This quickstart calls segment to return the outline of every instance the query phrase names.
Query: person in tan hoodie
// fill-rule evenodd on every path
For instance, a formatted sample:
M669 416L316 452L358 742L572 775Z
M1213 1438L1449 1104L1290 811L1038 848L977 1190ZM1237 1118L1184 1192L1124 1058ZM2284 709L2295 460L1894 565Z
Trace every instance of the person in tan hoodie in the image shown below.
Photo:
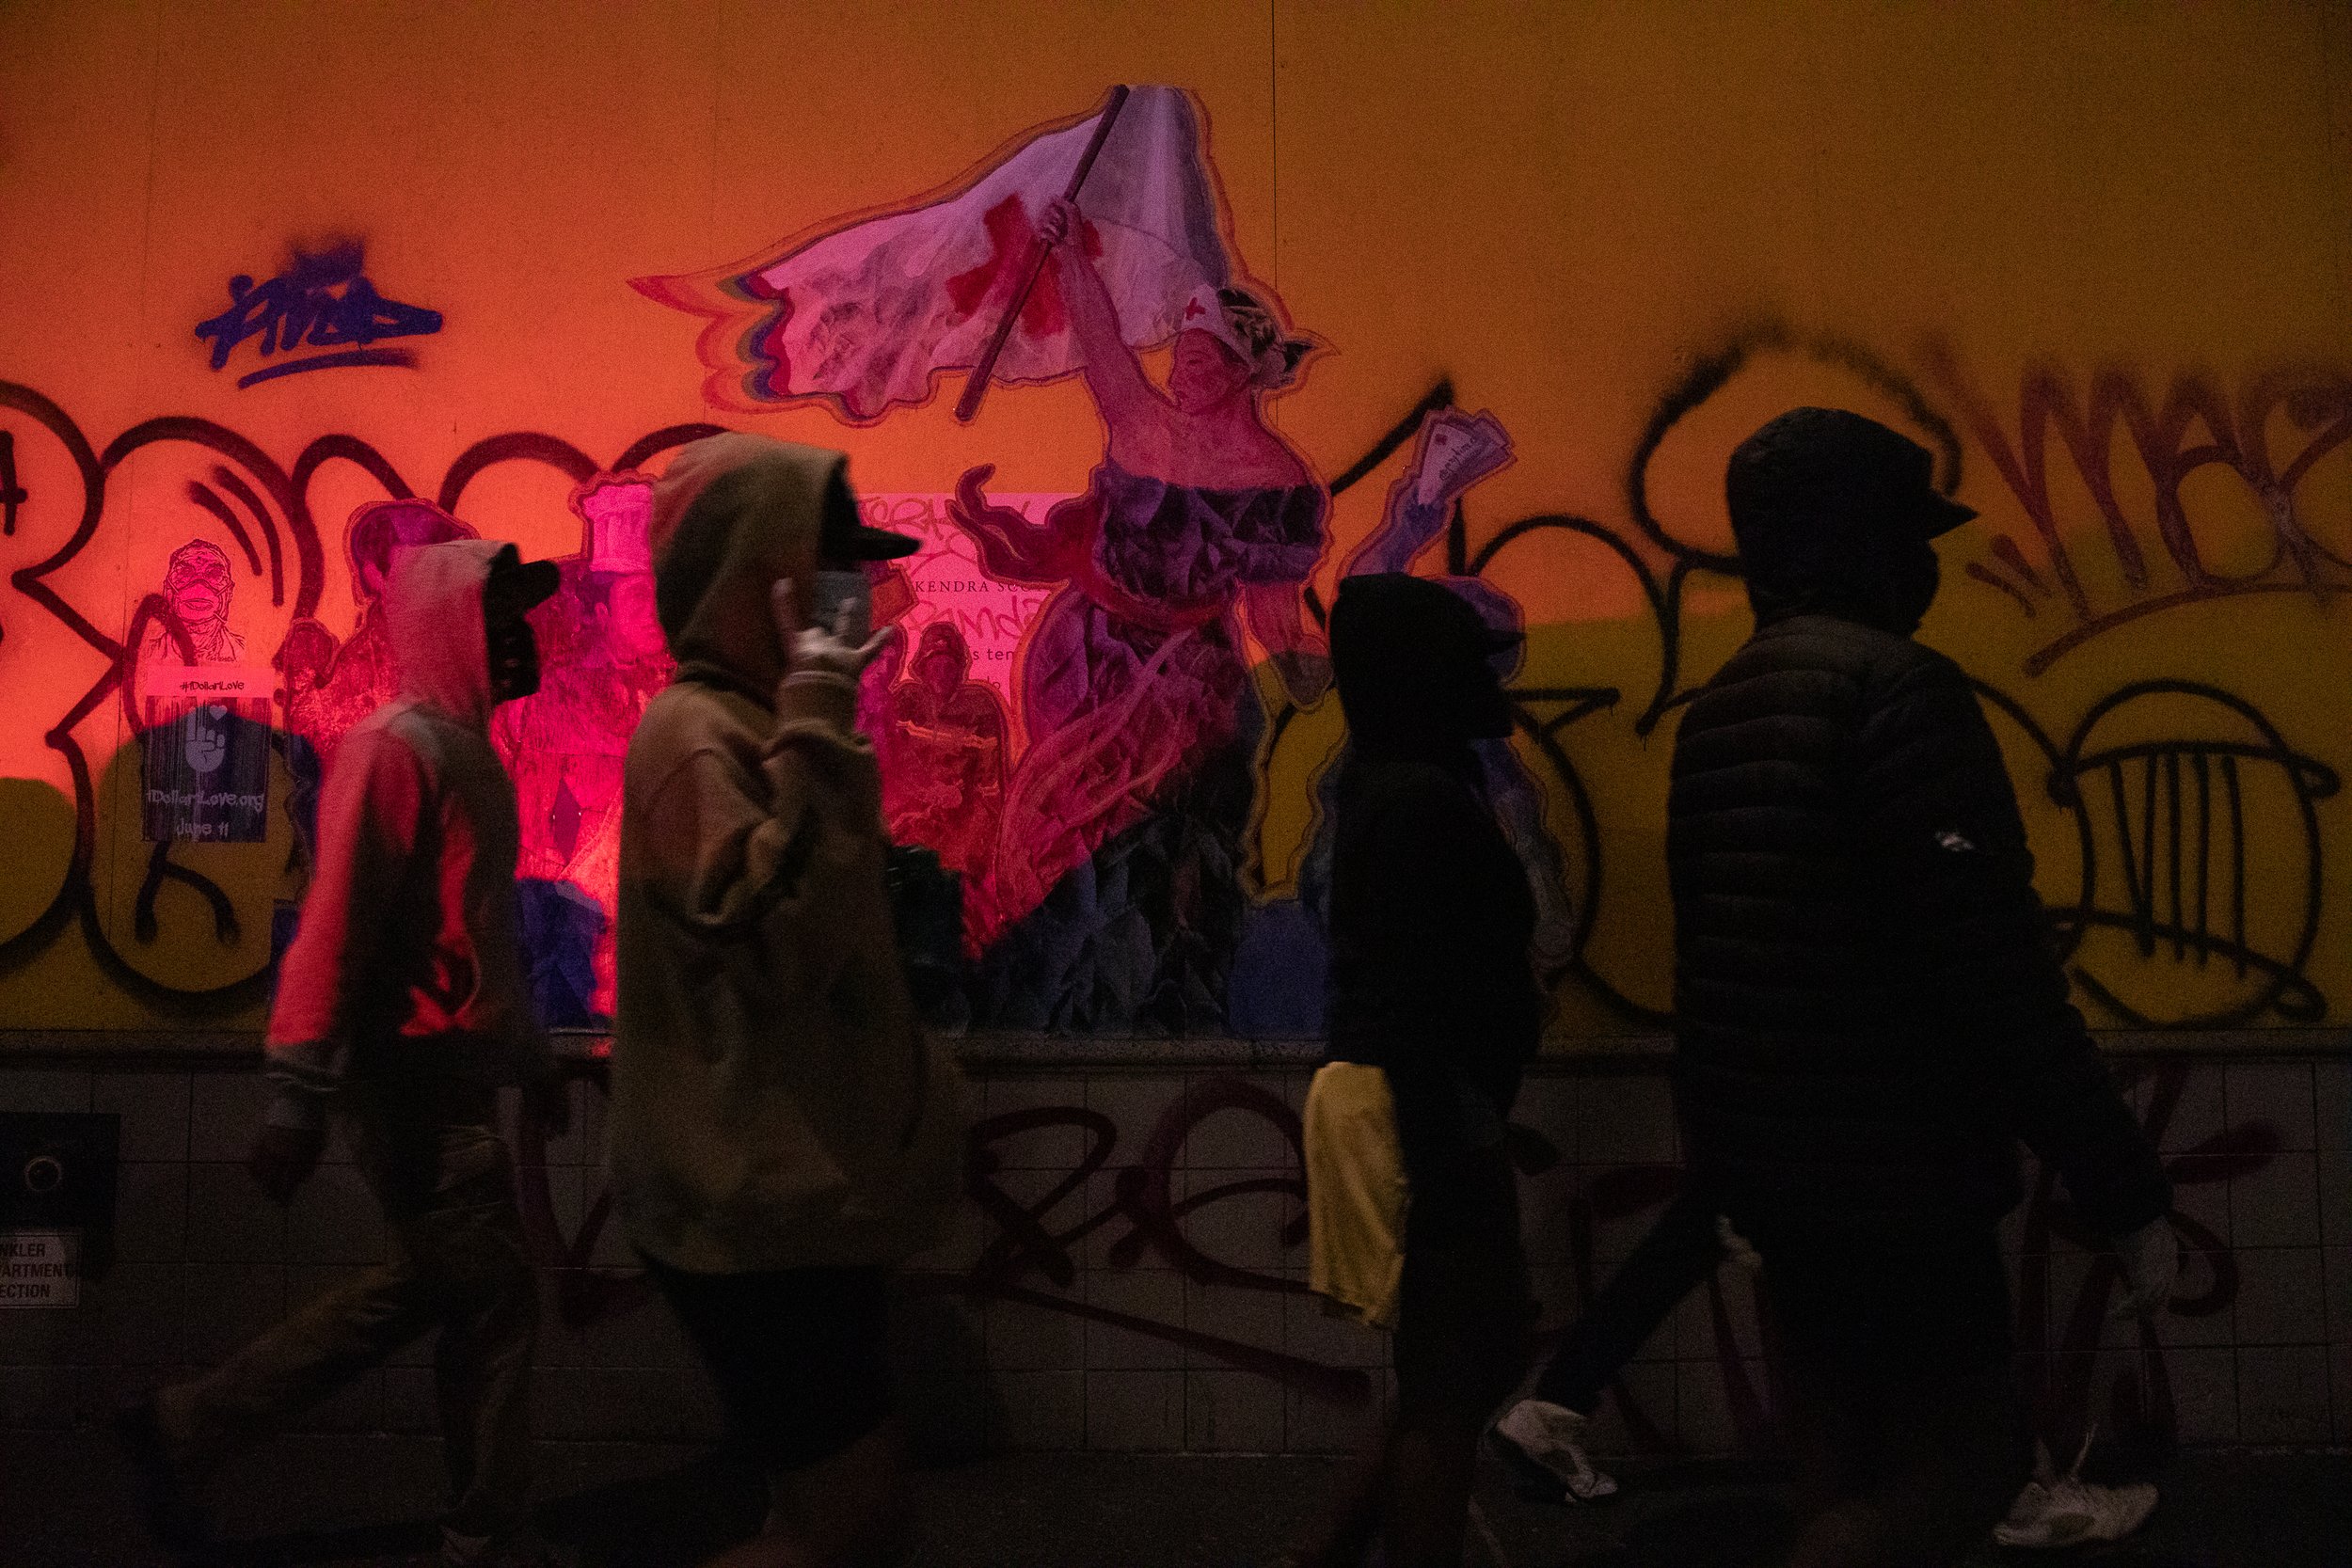
M728 1568L879 1561L897 1541L901 1457L882 1346L889 1270L940 1239L956 1195L961 1138L960 1083L951 1060L921 1027L894 936L875 752L853 726L861 676L884 640L870 636L862 562L907 554L914 541L860 526L843 454L728 434L683 447L656 485L651 524L659 618L678 665L675 682L646 709L626 760L618 893L618 1005L612 1071L610 1176L625 1231L716 1378L732 1438L770 1472L771 1506L762 1535L715 1560Z
M137 1461L150 1527L169 1544L195 1545L206 1533L193 1487L227 1449L257 1438L426 1333L438 1330L434 1362L453 1503L443 1523L443 1560L456 1568L546 1564L554 1555L530 1528L529 1371L537 1325L536 1288L515 1196L511 1157L496 1130L498 1089L522 1085L557 1121L552 1062L523 986L514 886L518 844L514 789L486 736L493 705L536 689L539 660L525 613L556 587L552 563L521 562L513 544L465 538L409 549L398 557L383 601L403 692L348 733L328 772L320 809L318 865L279 972L266 1037L265 1071L278 1089L247 1164L267 1194L283 1205L320 1161L332 1116L388 1224L387 1260L324 1294L203 1377L162 1389L125 1411L117 1424Z

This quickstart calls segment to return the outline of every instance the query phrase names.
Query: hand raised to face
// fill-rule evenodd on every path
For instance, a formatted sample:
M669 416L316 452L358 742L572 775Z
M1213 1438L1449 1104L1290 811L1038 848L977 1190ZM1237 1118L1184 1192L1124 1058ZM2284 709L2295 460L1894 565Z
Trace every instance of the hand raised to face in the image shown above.
M800 625L792 578L779 578L771 588L771 610L779 643L784 651L787 674L817 673L837 676L854 683L892 640L891 630L870 631L866 610L852 598L837 605L831 626Z

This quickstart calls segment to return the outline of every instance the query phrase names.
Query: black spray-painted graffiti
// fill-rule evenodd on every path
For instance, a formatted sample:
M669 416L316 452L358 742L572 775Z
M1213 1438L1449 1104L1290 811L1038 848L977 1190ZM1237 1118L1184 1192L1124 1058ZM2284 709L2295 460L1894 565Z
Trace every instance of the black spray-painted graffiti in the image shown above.
M364 275L363 248L358 241L344 241L314 255L297 252L284 271L263 283L241 274L229 280L230 307L197 325L194 334L212 342L211 367L223 370L237 346L258 337L257 352L264 358L310 347L333 351L286 360L244 374L236 384L242 388L290 374L342 367L415 365L413 350L370 346L384 340L438 333L444 324L440 312L385 298Z
M2292 746L2253 703L2210 684L2162 680L2132 682L2095 703L2062 750L2020 702L1989 682L1975 682L1988 705L2014 720L2046 761L2047 772L2019 783L2069 813L2080 848L2081 894L2053 919L2070 955L2093 927L2127 930L2140 963L2227 964L2244 986L2217 1006L2135 999L2128 980L2085 958L2072 970L2086 994L2117 1022L2135 1027L2227 1027L2265 1019L2310 1023L2327 1016L2328 1002L2306 970L2320 929L2323 840L2315 805L2339 792L2337 772ZM1936 456L1936 483L1948 495L1959 488L1963 465L1962 436L1912 379L1864 346L1830 334L1807 336L1769 321L1736 333L1718 351L1699 356L1660 400L1628 465L1624 493L1638 535L1667 557L1664 570L1613 526L1570 514L1539 514L1506 522L1474 546L1465 503L1456 500L1447 532L1447 574L1481 578L1508 548L1547 533L1572 533L1604 545L1638 585L1658 641L1658 675L1631 726L1645 737L1702 688L1707 673L1684 671L1682 626L1687 590L1694 575L1739 578L1738 556L1695 541L1656 515L1650 498L1650 467L1670 433L1764 356L1789 356L1847 372L1900 409ZM1616 685L1517 687L1518 725L1569 808L1567 895L1575 924L1564 974L1631 1022L1662 1025L1668 1015L1637 1000L1593 965L1586 953L1602 904L1605 832L1595 801L1562 737L1567 727L1614 708L1624 695ZM2258 935L2249 917L2245 872L2250 833L2291 842L2300 859L2293 927ZM2326 427L2278 480L2287 495L2337 437L2327 376L2312 372L2304 393L2291 395L2266 380L2259 412L2281 401L2306 428ZM1452 385L1442 382L1359 461L1331 483L1336 496L1409 442L1422 421L1453 404ZM2202 729L2106 746L2096 732L2165 698L2164 723L2198 716ZM2246 784L2257 771L2285 784L2291 819L2253 822ZM2142 606L2071 632L2052 658L2093 633L2148 612ZM2240 442L2249 469L2269 472L2258 438ZM2108 783L2104 799L2087 800L2080 782L2095 770ZM2281 544L2281 558L2308 563L2319 555ZM1297 715L1284 709L1272 725L1276 739ZM2208 585L2197 597L2256 590ZM2103 882L2102 863L2112 853L2119 868ZM2008 473L2005 447L1994 460Z
M2117 1022L2135 1026L2204 1026L2324 1018L2328 1003L2307 971L2319 931L2323 839L2316 806L2339 792L2337 774L2293 745L2253 704L2217 686L2135 682L2095 704L2062 748L2015 698L1980 681L1988 706L2016 721L2047 768L2020 784L2069 812L2081 855L2081 894L2055 920L2071 951L2094 928L2130 933L2127 956L2109 946L2074 966L2086 995ZM70 760L81 825L72 872L44 918L0 944L0 969L26 960L87 902L97 788L72 732L130 676L131 647L97 628L48 583L90 544L107 506L107 475L136 451L189 444L211 459L185 497L223 529L248 574L267 578L272 606L312 616L325 582L322 548L308 493L326 464L351 463L394 498L414 494L393 466L364 440L338 434L317 437L286 470L244 436L212 421L180 417L147 420L97 452L61 408L31 388L0 382L0 407L22 414L59 441L82 479L79 523L53 555L12 574L14 586L107 659L107 669L45 737ZM1853 343L1766 325L1741 333L1692 367L1661 400L1627 468L1626 495L1637 539L1590 518L1561 513L1517 517L1478 541L1459 499L1444 529L1446 574L1475 580L1523 541L1563 532L1597 542L1638 587L1657 645L1656 683L1634 697L1633 733L1646 736L1691 695L1704 673L1682 669L1683 600L1694 574L1737 579L1737 559L1695 542L1658 516L1650 501L1649 466L1669 433L1759 356L1789 355L1847 371L1903 409L1938 455L1938 483L1956 489L1962 458L1960 437L1899 371ZM1605 847L1613 826L1578 771L1568 732L1617 709L1624 695L1616 683L1544 684L1517 689L1519 734L1568 817L1554 826L1563 851L1553 863L1570 927L1557 977L1582 988L1627 1020L1656 1026L1665 1018L1590 961L1586 949L1604 907ZM437 487L437 504L451 511L483 470L510 461L547 466L578 483L599 471L625 471L715 426L687 425L652 433L604 467L560 437L531 432L488 437L458 455ZM93 934L102 962L137 994L161 1006L209 1012L249 1006L267 983L261 969L211 990L170 987L115 961L103 933ZM2281 842L2281 831L2300 856L2298 910L2249 914L2246 845ZM2218 1004L2142 998L2121 965L2223 967L2244 984ZM1340 495L1379 468L1454 401L1442 382L1330 483ZM2168 725L2205 713L2191 729L2111 743L2104 736L2156 701ZM147 879L194 886L215 908L219 931L234 930L224 897L165 856ZM1297 712L1278 705L1268 726L1268 756ZM2278 811L2283 782L2289 820L2252 815ZM160 602L140 611L166 620Z
M19 482L16 467L13 432L0 431L0 535L13 536L16 531L20 506L29 499L29 494Z
M193 446L202 456L205 477L185 483L184 499L226 531L247 573L268 577L272 605L298 619L315 616L325 586L325 558L310 492L321 469L338 461L358 467L392 499L417 494L389 460L364 440L340 433L312 439L288 470L236 431L201 418L171 417L149 420L120 435L100 453L61 407L30 388L0 381L0 409L20 412L58 442L81 477L80 512L72 534L48 558L11 574L14 586L106 660L105 669L43 737L66 760L72 778L78 826L72 863L42 917L0 943L0 975L32 959L77 918L109 978L140 999L188 1016L215 1017L249 1007L265 995L269 980L265 962L223 984L194 989L159 979L124 957L102 919L103 901L91 882L97 857L100 780L75 731L108 700L119 700L134 728L140 719L133 703L139 649L153 626L169 629L176 643L187 641L167 598L151 594L137 606L129 633L119 640L103 631L47 582L87 549L107 515L108 476L135 454L157 447ZM636 442L606 467L554 435L517 431L479 441L453 459L433 497L441 511L454 514L471 483L487 468L510 462L545 466L577 483L596 474L633 471L666 451L720 429L693 423L658 430ZM156 897L167 883L196 893L210 911L213 937L225 947L236 945L244 928L226 892L201 872L173 859L171 845L157 844L134 900L133 934L141 943L157 941ZM1378 465L1376 454L1354 466L1334 488L1343 489ZM1388 451L1414 434L1422 408L1392 433Z
M2244 989L2234 999L2213 1010L2160 1021L2178 1027L2228 1027L2272 1014L2290 1022L2316 1022L2327 1015L2327 1001L2305 971L2318 935L2322 914L2322 835L2315 804L2337 794L2342 782L2333 768L2291 748L2269 720L2244 699L2200 682L2157 680L2132 683L2095 704L2058 752L2014 704L1987 687L1980 689L2022 726L2049 759L2048 796L2074 816L2082 854L2082 890L2077 905L2054 916L2071 952L2094 927L2124 930L2143 961L2169 950L2171 961L2207 970L2220 958ZM2295 820L2265 825L2274 847L2292 844L2303 874L2291 949L2279 955L2255 947L2248 915L2249 784L2261 771L2272 771L2293 803ZM2140 705L2169 699L2172 723L2194 712L2201 732L2109 742ZM2144 1028L2159 1021L2121 995L2116 980L2077 960L2073 976L2096 1002L2127 1024ZM2098 843L2113 842L2122 907L2111 905L2099 879ZM2113 812L2106 834L2093 825L2094 811Z
M72 856L43 913L0 942L0 976L15 972L52 945L68 927L78 924L103 974L125 993L180 1016L200 1019L235 1015L265 1000L271 976L265 957L223 984L191 987L156 977L118 947L97 883L101 783L114 771L94 768L77 729L112 700L136 727L135 685L141 645L158 626L185 663L196 663L191 639L167 594L150 594L140 603L123 638L107 635L49 581L87 550L108 515L109 477L134 455L158 448L194 448L209 465L209 481L189 481L185 499L228 530L249 573L269 575L273 603L297 618L314 616L326 586L325 558L310 496L318 473L330 463L349 463L372 478L391 498L417 494L389 461L365 441L346 435L322 436L307 445L288 470L244 436L214 421L189 417L163 417L135 425L99 451L59 404L29 388L0 380L0 411L14 411L56 440L79 478L80 491L72 531L49 556L11 572L9 583L105 661L94 679L43 734L44 743L63 758L72 782L75 832ZM437 505L453 512L475 477L502 462L549 466L577 483L606 468L559 437L513 432L481 440L454 458L437 488ZM209 911L213 939L223 947L236 947L244 930L230 895L203 872L174 859L174 844L156 843L132 900L132 934L140 944L158 941L157 895L167 883L195 893ZM631 445L609 468L626 471L719 427L691 423L658 430ZM269 743L283 752L286 736L274 730Z
M1285 1250L1305 1243L1305 1186L1298 1116L1268 1089L1236 1073L1200 1078L1152 1123L1131 1164L1118 1161L1120 1129L1101 1112L1081 1106L1041 1106L985 1118L969 1132L965 1196L990 1222L990 1234L969 1268L910 1276L915 1293L1016 1302L1156 1338L1347 1407L1370 1402L1369 1373L1237 1340L1199 1326L1115 1310L1067 1293L1079 1281L1075 1246L1101 1232L1103 1266L1116 1273L1156 1261L1196 1282L1286 1295L1306 1291L1303 1281L1214 1257L1188 1235L1184 1220L1236 1198L1266 1193L1295 1200L1277 1238ZM2018 1362L2046 1433L2082 1433L2095 1422L2124 1442L2170 1439L2178 1425L2165 1351L2145 1321L2129 1364L2104 1368L2095 1358L2121 1271L2104 1241L2080 1223L2051 1169L2041 1171L2024 1209L2016 1308ZM610 1194L599 1194L569 1237L558 1223L547 1173L545 1127L524 1113L515 1126L525 1225L537 1261L555 1271L558 1317L575 1330L654 1303L652 1288L637 1272L592 1265L612 1212ZM1548 1304L1555 1320L1569 1321L1599 1286L1598 1227L1651 1219L1684 1188L1683 1172L1668 1164L1629 1164L1583 1170L1568 1205L1567 1259L1574 1300ZM1706 1286L1712 1354L1735 1433L1749 1447L1765 1441L1780 1393L1758 1381L1752 1342L1764 1345L1766 1376L1779 1361L1768 1298L1744 1320L1717 1274ZM1260 1117L1283 1139L1287 1156L1279 1174L1245 1176L1175 1196L1178 1156L1199 1126L1220 1113ZM2165 1162L2176 1190L2207 1187L2261 1172L2282 1145L2275 1126L2252 1120L2228 1124ZM2229 1310L2239 1292L2239 1271L2227 1243L2190 1215L2174 1214L2187 1263L2167 1314L2198 1320ZM1082 1159L1025 1204L1002 1187L999 1147L1005 1140L1054 1127L1081 1130L1087 1141ZM2127 1095L2146 1094L2145 1131L2162 1146L2192 1073L2218 1069L2179 1061L2125 1067L2120 1085ZM1653 1410L1622 1376L1611 1387L1627 1432L1643 1449L1672 1450L1671 1414ZM1560 1153L1540 1129L1511 1127L1512 1162L1525 1178L1541 1178L1559 1166ZM2089 1263L2054 1336L2054 1243L2080 1250ZM580 1062L573 1069L601 1094L610 1083L605 1063ZM1088 1207L1092 1176L1114 1172L1108 1201Z

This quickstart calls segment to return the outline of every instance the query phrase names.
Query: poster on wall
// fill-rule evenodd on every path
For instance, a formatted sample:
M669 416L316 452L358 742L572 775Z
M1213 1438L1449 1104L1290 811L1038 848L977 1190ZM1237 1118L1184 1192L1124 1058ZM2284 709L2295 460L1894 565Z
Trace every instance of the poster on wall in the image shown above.
M262 843L266 839L270 746L270 707L277 676L267 666L231 665L198 666L167 665L142 669L140 676L141 743L143 768L143 838L149 842Z
M949 189L843 217L737 263L630 281L647 298L709 321L700 340L707 402L744 412L811 403L860 426L929 404L946 376L965 376L967 405L991 380L1009 390L1076 377L1089 392L1105 444L1095 470L1049 505L990 491L993 463L969 466L947 496L904 520L930 525L907 594L921 608L874 704L892 831L934 848L963 879L973 1022L1006 1027L1154 1033L1229 1030L1233 975L1256 925L1244 876L1257 749L1270 721L1251 670L1262 648L1293 704L1318 705L1329 689L1328 663L1304 590L1328 545L1329 495L1314 465L1270 422L1266 404L1297 389L1318 340L1292 329L1285 307L1235 251L1198 99L1169 84L1118 88L1096 113L1028 130ZM1141 357L1164 347L1171 358L1163 381Z
M265 839L272 701L278 679L268 665L247 663L245 639L230 626L235 583L230 557L220 546L200 538L188 540L170 555L161 591L143 607L144 627L137 641L136 716L142 764L142 837L152 844L175 841L260 843Z

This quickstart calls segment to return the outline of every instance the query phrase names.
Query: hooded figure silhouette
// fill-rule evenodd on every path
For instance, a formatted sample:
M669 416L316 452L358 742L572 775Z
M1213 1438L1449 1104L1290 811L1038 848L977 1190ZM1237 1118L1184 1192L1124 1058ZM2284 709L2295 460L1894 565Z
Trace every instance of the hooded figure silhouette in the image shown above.
M1422 1150L1446 1158L1460 1145L1453 1116L1428 1108L1454 1103L1456 1084L1470 1085L1497 1113L1507 1112L1540 1026L1541 1005L1528 958L1534 908L1525 871L1484 798L1471 741L1508 734L1512 711L1491 660L1518 641L1492 631L1468 603L1440 585L1401 574L1345 578L1330 621L1334 671L1350 736L1338 787L1332 903L1332 1054L1383 1068L1397 1084L1407 1162Z
M1397 574L1345 578L1331 618L1331 658L1351 737L1336 793L1328 1059L1311 1085L1306 1119L1312 1283L1373 1323L1393 1323L1398 1397L1394 1425L1336 1497L1299 1560L1353 1561L1377 1524L1392 1563L1459 1561L1476 1441L1486 1417L1518 1374L1531 1311L1514 1176L1504 1157L1503 1129L1541 1029L1542 1005L1530 957L1536 906L1525 871L1484 798L1472 740L1506 736L1514 719L1493 657L1518 641L1493 632L1468 603L1438 584Z

